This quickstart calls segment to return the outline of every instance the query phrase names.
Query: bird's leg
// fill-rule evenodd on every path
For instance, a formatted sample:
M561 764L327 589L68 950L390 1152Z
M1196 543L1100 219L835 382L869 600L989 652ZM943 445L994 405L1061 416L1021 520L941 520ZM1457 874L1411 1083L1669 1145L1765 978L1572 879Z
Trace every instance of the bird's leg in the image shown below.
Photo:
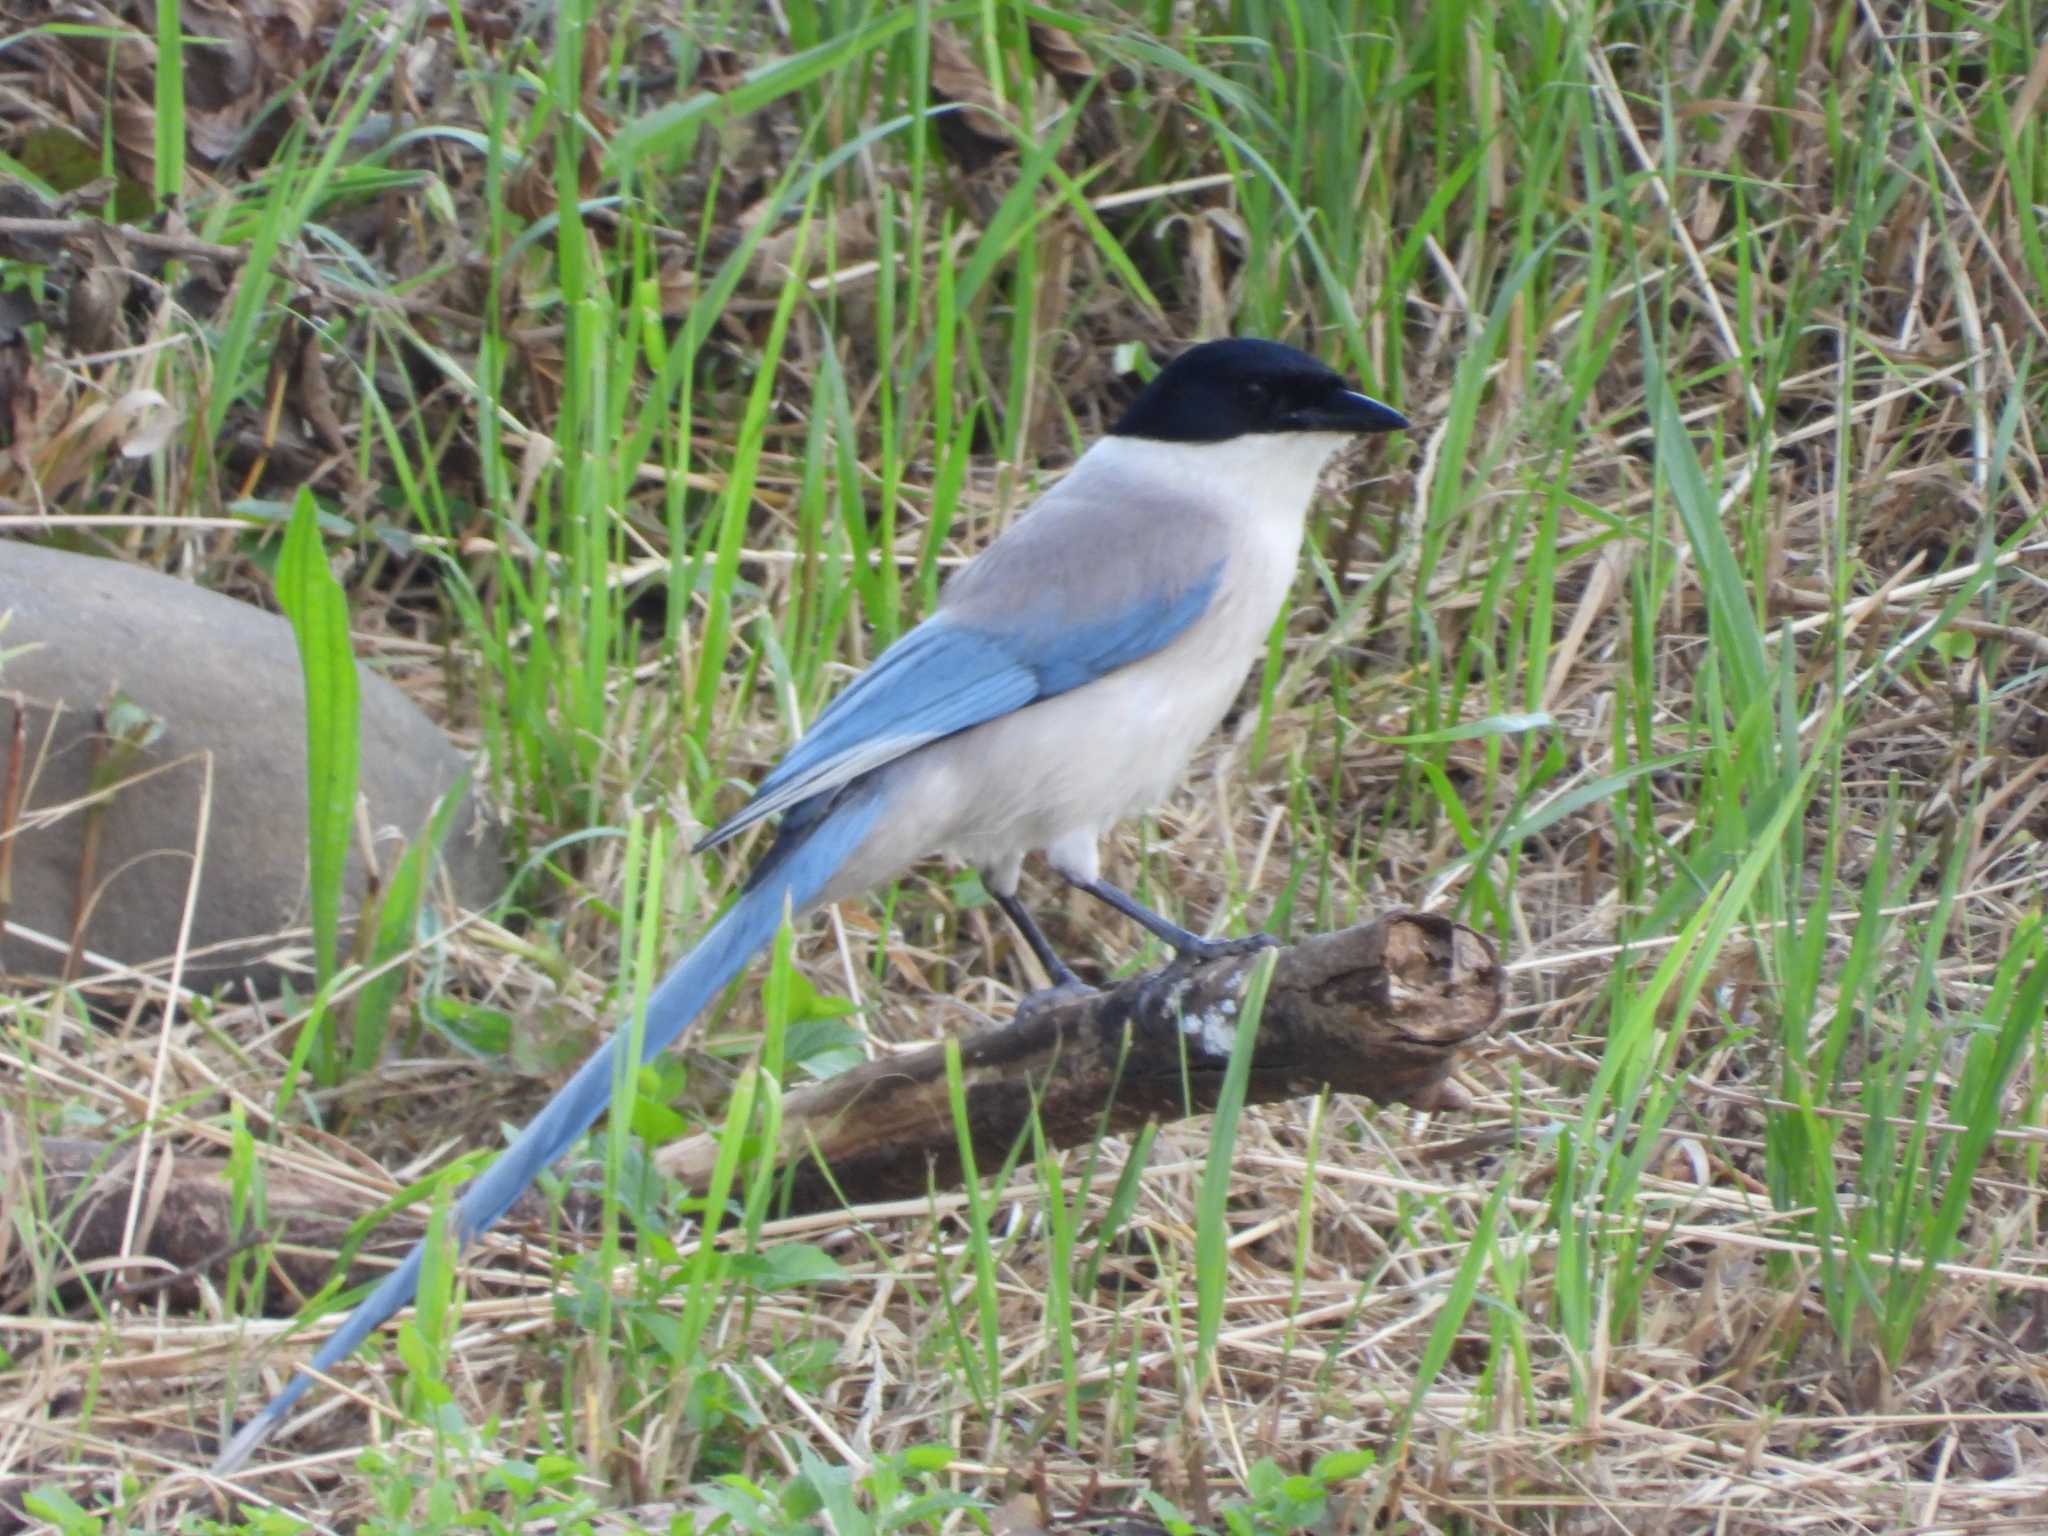
M1098 878L1085 879L1061 872L1070 883L1120 912L1172 947L1182 959L1199 962L1252 953L1279 945L1270 934L1256 933L1241 939L1209 940L1198 936L1145 907L1128 894Z
M1014 894L992 893L996 902L1020 933L1051 980L1052 986L1030 993L1020 1001L1020 1011L1058 997L1093 991L1061 959L1028 911Z

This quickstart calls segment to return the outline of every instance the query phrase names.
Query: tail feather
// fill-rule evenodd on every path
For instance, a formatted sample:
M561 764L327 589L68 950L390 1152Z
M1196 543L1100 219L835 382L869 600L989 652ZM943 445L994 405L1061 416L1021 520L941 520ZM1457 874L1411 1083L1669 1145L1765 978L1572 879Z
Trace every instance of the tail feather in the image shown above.
M864 785L818 813L791 815L754 882L654 989L646 1005L641 1061L670 1046L723 988L774 935L786 906L797 912L810 906L868 831L879 808L879 795ZM453 1214L458 1243L465 1244L493 1226L531 1182L587 1131L610 1101L617 1057L627 1038L621 1030L596 1051L456 1202ZM232 1472L274 1432L315 1378L346 1360L372 1332L415 1298L426 1250L422 1242L365 1297L285 1388L227 1443L213 1467L216 1476Z

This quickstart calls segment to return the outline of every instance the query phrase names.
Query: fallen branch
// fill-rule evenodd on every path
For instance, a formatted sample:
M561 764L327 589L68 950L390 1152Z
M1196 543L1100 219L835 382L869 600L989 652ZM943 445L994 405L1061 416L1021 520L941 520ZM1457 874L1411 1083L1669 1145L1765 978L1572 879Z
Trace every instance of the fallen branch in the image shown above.
M1217 1104L1255 955L1156 972L1099 993L1059 999L959 1042L961 1076L977 1167L999 1164L1027 1128L1034 1106L1048 1144L1057 1149L1153 1120L1168 1121L1207 1112ZM1279 950L1255 1046L1246 1099L1253 1103L1283 1101L1324 1088L1427 1108L1463 1108L1464 1096L1449 1079L1456 1050L1495 1024L1504 1003L1504 975L1490 947L1475 931L1437 916L1399 913ZM946 1045L866 1064L785 1096L778 1159L791 1173L790 1209L800 1212L914 1196L960 1182L960 1152L945 1075ZM717 1135L700 1133L657 1154L661 1170L692 1190L707 1182L718 1151Z
M1049 1146L1064 1147L1146 1122L1180 1119L1215 1107L1256 955L1149 973L1104 992L1052 999L1011 1022L959 1040L962 1086L977 1165L1000 1164L1036 1113ZM1424 1108L1460 1108L1466 1099L1449 1078L1457 1050L1493 1026L1503 1009L1504 975L1489 945L1473 930L1437 916L1400 913L1278 950L1246 1093L1250 1103L1282 1101L1326 1088ZM960 1156L941 1045L868 1064L784 1097L778 1164L788 1177L790 1209L805 1212L910 1197L960 1182ZM31 1145L10 1122L0 1138L0 1203L10 1207L42 1186L39 1208L55 1221L76 1273L105 1269L119 1254L132 1162L125 1149L85 1140L46 1138ZM157 1165L127 1287L168 1285L173 1305L192 1305L202 1276L219 1286L232 1256L248 1242L231 1221L232 1186L224 1158L187 1154ZM266 1304L290 1311L327 1281L340 1237L365 1208L358 1190L303 1174L271 1171L266 1180L267 1235L275 1240ZM715 1135L689 1137L658 1154L659 1167L690 1190L704 1187L718 1153ZM375 1261L417 1238L424 1217L387 1220L351 1269L351 1284L381 1272ZM528 1195L509 1222L545 1216L539 1197Z

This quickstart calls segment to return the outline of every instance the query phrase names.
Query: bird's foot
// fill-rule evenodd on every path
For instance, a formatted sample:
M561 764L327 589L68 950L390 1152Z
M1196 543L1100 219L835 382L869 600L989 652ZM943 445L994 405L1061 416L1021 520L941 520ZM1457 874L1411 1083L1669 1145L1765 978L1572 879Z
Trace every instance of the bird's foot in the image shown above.
M1070 975L1047 987L1035 990L1021 997L1016 1005L1015 1016L1020 1019L1045 1008L1095 993L1098 989Z
M1175 968L1185 969L1216 960L1255 954L1265 950L1280 947L1280 941L1269 933L1256 932L1240 938L1216 940L1195 939L1188 943L1176 944Z

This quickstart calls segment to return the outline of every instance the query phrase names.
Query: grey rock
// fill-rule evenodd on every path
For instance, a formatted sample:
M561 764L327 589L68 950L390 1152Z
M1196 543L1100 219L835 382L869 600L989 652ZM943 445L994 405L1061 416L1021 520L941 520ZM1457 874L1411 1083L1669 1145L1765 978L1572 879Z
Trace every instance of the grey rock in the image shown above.
M96 889L84 929L85 949L124 965L167 972L188 897L209 753L212 797L183 979L203 991L242 981L269 995L286 973L302 988L311 986L303 694L295 641L285 620L233 599L131 564L0 541L0 775L17 718L25 726L21 807L0 893L9 927L0 941L0 963L12 976L60 974L72 930L88 836L96 837L88 880ZM404 845L425 828L437 798L462 778L467 759L398 688L361 665L361 795L380 868L388 877ZM504 887L502 843L470 801L454 814L435 886L463 907L486 907ZM98 763L103 784L110 753L120 786L93 814L83 807ZM358 909L369 874L359 847L351 853L346 912ZM22 937L23 927L59 941L57 950ZM101 970L88 960L78 975L88 980Z

